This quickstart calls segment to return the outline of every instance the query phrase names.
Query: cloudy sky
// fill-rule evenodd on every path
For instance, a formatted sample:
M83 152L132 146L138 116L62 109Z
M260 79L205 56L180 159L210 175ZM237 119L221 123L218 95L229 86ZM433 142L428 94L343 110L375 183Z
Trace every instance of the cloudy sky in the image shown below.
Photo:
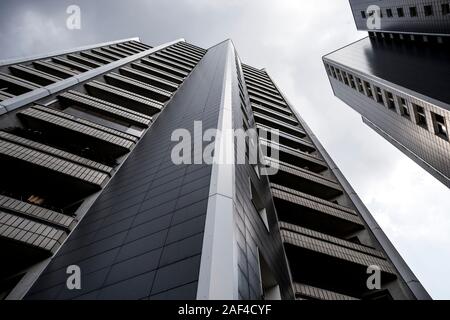
M243 61L253 66L266 68L319 138L406 261L434 299L450 299L448 272L450 268L450 191L438 182L400 152L362 123L360 116L333 95L321 61L323 55L366 35L356 31L347 0L322 1L304 0L174 0L92 1L0 0L0 59L25 56L105 41L137 36L145 43L155 45L182 37L195 44L207 48L227 38L232 39ZM71 3L81 7L81 30L67 30L66 25L66 9Z

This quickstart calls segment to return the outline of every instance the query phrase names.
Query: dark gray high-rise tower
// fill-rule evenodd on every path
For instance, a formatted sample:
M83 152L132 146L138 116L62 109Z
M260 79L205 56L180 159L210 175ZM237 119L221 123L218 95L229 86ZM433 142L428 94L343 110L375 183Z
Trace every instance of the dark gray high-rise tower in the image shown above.
M242 64L230 39L206 49L178 40L152 48L135 38L68 51L54 55L1 63L0 171L3 178L0 183L0 246L3 255L0 276L2 297L10 299L357 299L429 299L428 294L394 248L309 128L295 111L265 71ZM213 143L215 158L231 151L233 158L246 157L244 162L173 162L174 134L180 130L190 134L193 153L188 160L195 159ZM248 139L242 144L227 138L226 131L257 129L259 140ZM81 290L67 287L67 278L78 269L81 276ZM367 281L372 274L380 276L381 288L372 288ZM253 144L259 145L256 164L250 161ZM202 139L211 129L220 129L215 139ZM279 168L275 175L264 175L272 168ZM195 130L200 120L201 132Z
M335 95L362 115L363 121L445 185L450 188L450 142L449 138L450 118L450 91L448 87L450 80L450 1L381 1L351 0L350 3L358 30L369 30L369 36L322 57ZM375 9L370 5L376 5Z

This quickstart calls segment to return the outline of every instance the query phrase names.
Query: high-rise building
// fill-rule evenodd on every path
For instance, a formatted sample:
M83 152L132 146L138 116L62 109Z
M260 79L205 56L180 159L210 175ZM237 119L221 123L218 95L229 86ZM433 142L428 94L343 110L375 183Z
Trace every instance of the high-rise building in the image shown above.
M370 36L324 56L323 59L334 94L344 102L360 113L364 122L445 185L450 188L450 143L449 139L450 117L450 92L447 87L450 82L450 1L381 1L351 0L350 3L358 30L368 31Z
M153 48L135 38L28 59L2 62L0 69L2 95L0 125L0 245L2 256L0 275L2 297L9 299L381 299L430 299L428 294L392 245L317 139L265 71L243 64L229 39L205 50L179 39ZM182 153L183 162L173 161L180 131L191 137L192 154ZM245 162L205 161L201 158L211 144L216 158L231 152L233 158L245 157ZM240 130L259 130L258 139L249 138L240 143L226 133ZM219 130L214 139L204 139L212 129Z

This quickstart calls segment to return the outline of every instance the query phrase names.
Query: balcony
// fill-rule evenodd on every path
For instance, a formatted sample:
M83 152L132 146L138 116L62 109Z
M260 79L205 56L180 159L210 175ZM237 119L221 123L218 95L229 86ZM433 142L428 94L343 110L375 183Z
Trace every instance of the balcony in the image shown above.
M1 253L2 261L9 262L0 264L0 284L6 283L13 277L30 266L51 256L62 243L67 235L64 231L55 228L41 223L37 222L5 212L0 211L0 245L2 249Z
M184 79L183 77L179 77L169 72L164 71L156 67L152 67L139 62L136 62L131 64L132 68L143 72L166 80L177 84L181 84L182 83Z
M197 62L200 61L201 57L191 55L173 46L171 46L167 48L162 52L169 52L178 56L182 57L187 60L195 63L199 63Z
M57 148L71 152L81 156L84 156L92 160L111 165L119 157L130 151L137 141L137 137L82 119L76 117L69 114L45 107L33 106L19 113L18 116L24 124L25 128L29 128L37 132L40 140L38 141L46 141Z
M267 164L274 167L277 166L279 167L278 173L269 177L270 181L274 183L289 187L307 194L327 200L331 199L343 194L342 188L340 187L338 183L313 172L282 162L265 157Z
M177 90L179 86L177 83L166 80L160 77L155 76L138 70L126 67L124 67L119 70L120 74L128 77L145 83L162 89L173 93Z
M83 65L92 68L97 68L104 64L102 63L100 63L91 59L84 57L79 54L68 54L67 57L68 59Z
M279 160L286 163L317 173L323 172L323 171L328 169L327 164L322 160L316 157L311 155L307 152L295 149L285 146L260 138L260 144L268 148L272 149L274 148L278 150L279 154Z
M72 68L71 68L61 65L55 63L50 61L34 61L33 64L34 68L41 71L52 75L60 78L65 79L76 75L80 73L80 72Z
M298 283L294 283L294 292L297 300L325 300L342 301L346 301L359 300L359 299L327 290L307 285Z
M85 83L85 87L90 94L100 99L129 108L133 110L150 116L161 111L163 107L162 103L154 100L134 93L111 85L94 80L86 84Z
M8 67L13 75L39 85L44 86L54 83L61 80L61 78L52 75L24 65L15 65Z
M171 92L167 91L141 81L136 80L132 78L115 73L109 73L104 76L107 83L116 87L159 102L164 103L168 101L171 96Z
M192 69L192 67L189 67L181 63L173 61L173 59L164 58L161 54L155 53L148 57L149 60L159 62L176 69L184 72L188 74Z
M129 125L135 125L141 127L147 127L150 125L152 118L146 115L123 107L97 98L72 90L70 90L57 96L61 102L61 106L65 108L71 107L80 108L83 110L88 110L100 115L105 115L114 120L119 120Z
M5 97L12 96L17 96L29 92L38 88L40 88L40 85L31 82L11 75L0 72L0 86Z
M173 67L164 62L162 62L159 60L152 58L154 57L148 57L150 58L145 58L141 59L142 63L151 67L156 68L174 75L178 77L180 77L184 78L188 75L189 71L182 70L178 68Z
M283 121L289 124L294 126L299 125L299 123L297 119L293 117L291 113L288 114L283 112L277 112L279 111L272 109L274 108L268 108L252 103L252 109L256 112L270 117L275 118L280 121Z
M293 189L276 184L271 183L271 189L275 205L280 221L286 222L341 238L345 238L364 228L364 224L355 211L351 209Z
M259 112L254 112L253 114L256 122L259 124L262 124L266 126L300 138L302 138L306 136L306 134L301 127L297 126L293 126L282 121L280 121L274 118L258 113Z
M197 62L186 58L166 50L162 50L164 51L158 51L156 54L156 55L182 64L192 69L196 66Z
M84 72L88 71L92 69L92 67L87 66L83 64L75 62L62 57L53 57L51 60L55 63L76 70L80 72Z
M371 291L366 286L367 275L366 271L369 266L377 265L381 271L381 284L383 285L395 279L396 279L396 272L388 261L378 255L374 255L350 247L353 243L348 243L348 247L320 237L316 232L304 234L301 229L297 230L289 229L291 230L282 229L281 234L285 247L294 283L295 282L337 293L357 298L362 298Z
M248 86L248 91L249 95L265 100L277 105L282 108L286 108L287 106L286 102L281 97L275 98L267 93L263 93L259 91L254 90L249 87Z

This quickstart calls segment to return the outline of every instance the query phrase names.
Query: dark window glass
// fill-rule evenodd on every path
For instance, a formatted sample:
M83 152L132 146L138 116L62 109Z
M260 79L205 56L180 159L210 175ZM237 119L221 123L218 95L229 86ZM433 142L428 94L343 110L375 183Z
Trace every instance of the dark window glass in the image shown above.
M445 122L445 118L443 116L433 113L432 112L432 116L434 123L435 131L436 135L437 135L448 140L448 133L447 126Z
M424 8L425 16L429 16L433 15L433 10L432 5L428 5L424 6Z
M409 108L405 99L400 97L399 99L400 109L401 115L409 119L410 119L410 115Z
M404 17L404 12L403 8L397 8L397 13L399 17Z
M393 14L392 9L387 9L386 11L387 17L393 17Z
M413 106L416 118L416 123L420 126L426 128L427 128L427 124L425 111L423 107L419 106L420 105L413 104Z
M388 108L392 110L395 110L395 104L393 94L390 92L386 92L386 93Z
M447 15L450 14L450 7L449 3L444 3L446 4L442 4L442 13L443 15Z
M361 15L364 20L366 18L366 14L365 11L361 11Z
M410 16L412 17L416 17L417 15L417 8L415 7L411 7L409 8L410 12Z

